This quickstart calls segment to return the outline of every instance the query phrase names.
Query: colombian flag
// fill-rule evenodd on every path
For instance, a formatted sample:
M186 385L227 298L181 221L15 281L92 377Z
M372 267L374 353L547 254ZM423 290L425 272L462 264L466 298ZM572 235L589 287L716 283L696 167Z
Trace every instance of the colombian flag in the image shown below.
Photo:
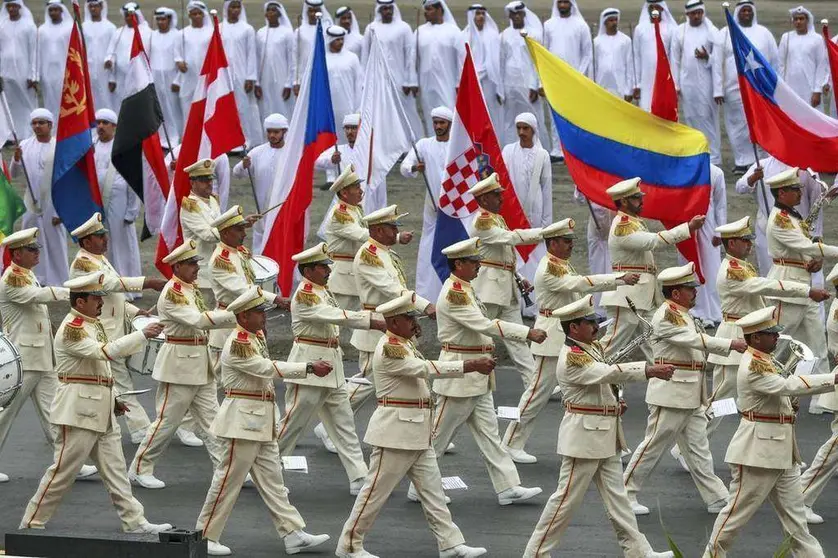
M692 216L706 214L710 197L710 159L708 142L702 133L684 125L657 117L609 93L551 53L536 41L528 37L526 41L543 87L558 131L569 172L579 190L591 200L603 206L614 208L614 204L605 190L617 182L640 176L645 194L643 217L660 220L667 228L688 221ZM678 245L679 251L699 269L697 249L694 238Z

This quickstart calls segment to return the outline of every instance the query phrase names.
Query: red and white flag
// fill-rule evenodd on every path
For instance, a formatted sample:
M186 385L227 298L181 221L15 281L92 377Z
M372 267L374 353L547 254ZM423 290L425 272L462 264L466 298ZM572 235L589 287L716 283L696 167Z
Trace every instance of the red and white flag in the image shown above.
M156 257L156 267L167 277L171 277L171 268L161 260L184 240L179 217L182 199L188 196L191 188L189 178L184 169L200 159L207 158L213 159L243 145L245 140L238 114L226 57L221 39L217 17L213 15L214 28L186 123L173 181L165 206Z

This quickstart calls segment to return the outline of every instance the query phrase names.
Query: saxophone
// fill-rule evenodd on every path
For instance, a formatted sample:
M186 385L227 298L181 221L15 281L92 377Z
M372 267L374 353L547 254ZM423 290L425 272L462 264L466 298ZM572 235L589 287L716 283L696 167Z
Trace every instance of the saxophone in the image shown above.
M810 168L806 169L810 176L821 188L821 192L819 196L810 207L808 215L801 223L802 228L807 237L810 237L810 232L814 225L824 205L829 205L835 195L836 186L830 187L820 179L817 173Z

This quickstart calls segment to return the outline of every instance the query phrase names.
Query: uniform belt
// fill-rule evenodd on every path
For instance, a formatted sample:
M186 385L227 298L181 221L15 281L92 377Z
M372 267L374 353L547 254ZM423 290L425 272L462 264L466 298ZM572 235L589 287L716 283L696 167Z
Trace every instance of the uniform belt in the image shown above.
M606 406L584 405L577 405L570 403L565 403L565 411L570 413L605 416L618 417L623 414L625 407L623 406Z
M629 272L635 272L648 273L657 274L657 267L653 265L642 265L620 264L612 264L612 271Z
M426 409L431 409L433 406L433 402L430 398L416 399L405 399L384 397L376 399L379 405L385 407L411 408Z
M234 389L225 389L225 397L265 401L275 401L275 394L270 391L242 390Z
M515 271L515 263L508 263L489 260L480 260L481 265L483 265L512 272Z
M539 315L546 317L554 317L552 316L553 310L551 309L540 309L539 311Z
M377 305L371 304L363 304L362 307L363 310L375 311L375 310L377 307Z
M329 253L329 257L334 260L342 261L346 261L353 262L354 260L354 254L334 253Z
M657 364L671 365L679 369L684 369L702 371L705 366L705 362L691 361L681 361L671 360L660 358L654 359L654 363Z
M60 375L58 378L61 383L68 383L96 385L101 385L109 388L113 386L113 377L93 376Z
M443 351L452 352L463 353L486 354L491 354L494 350L494 345L491 344L487 345L461 345L444 342L441 347Z
M221 310L226 310L226 309L228 305L220 302L217 302L217 308Z
M208 341L208 337L203 336L183 337L169 336L165 336L165 342L171 344L179 345L196 346L200 346L207 345Z
M795 424L796 420L796 415L772 414L759 414L752 411L740 412L740 415L745 419L754 422L759 422L781 424Z
M806 269L807 265L807 262L800 260L795 260L780 258L773 258L772 260L774 264L791 267L796 267Z
M743 317L743 316L736 315L727 313L723 313L723 320L726 322L733 322L737 321Z
M329 348L340 347L340 339L337 337L324 338L304 336L295 336L294 342L303 344L312 345Z

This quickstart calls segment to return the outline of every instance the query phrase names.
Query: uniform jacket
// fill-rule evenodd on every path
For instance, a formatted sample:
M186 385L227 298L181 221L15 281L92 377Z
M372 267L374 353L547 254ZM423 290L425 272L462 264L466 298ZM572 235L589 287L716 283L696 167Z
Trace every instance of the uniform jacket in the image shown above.
M439 378L463 378L463 363L459 361L427 361L412 341L388 332L379 340L373 356L373 368L375 376L376 393L378 400L389 399L415 402L420 400L431 402L428 380ZM431 448L432 416L430 406L421 407L385 403L378 405L371 418L363 441L374 446L408 450L423 450ZM468 375L483 375L475 373Z
M126 326L126 321L130 322L136 315L139 309L128 301L123 293L130 292L137 293L142 292L145 277L122 277L104 255L96 255L80 248L70 267L70 277L74 278L96 272L102 272L106 275L103 287L109 294L103 297L103 303L102 312L99 319L105 329L109 339L115 339L134 329Z
M515 280L517 256L514 247L523 244L533 244L541 241L541 228L509 230L503 217L482 209L471 225L470 235L480 238L479 251L483 262L477 277L473 282L473 287L483 304L493 304L501 306L518 305L521 296Z
M529 331L528 326L496 319L490 320L484 313L484 307L470 283L451 276L444 282L437 304L437 331L438 339L442 345L440 356L440 361L459 361L493 354L494 348L492 337L505 338L526 342ZM470 374L461 378L435 381L433 388L434 392L442 395L456 397L468 397L482 395L494 389L494 372L488 375L478 374ZM472 348L467 353L456 349L464 347Z
M559 319L550 315L551 311L577 301L583 294L612 290L622 283L618 278L623 274L579 275L569 261L561 259L549 253L541 259L536 270L534 282L536 301L540 310L533 327L547 331L548 337L543 343L530 345L534 356L559 356L565 338Z
M369 330L371 315L370 311L348 311L340 308L331 292L326 288L303 279L298 286L291 303L292 327L294 342L288 358L289 362L309 362L317 360L324 360L332 363L333 369L325 378L314 375L288 381L292 383L335 388L339 388L345 384L343 365L343 352L340 346L340 325L361 330Z
M408 290L406 277L399 256L389 248L369 238L355 256L353 265L358 295L363 309L373 311L377 306L399 297L403 293ZM354 330L350 343L360 351L373 352L382 333L376 330ZM417 295L414 305L422 312L431 303L427 300Z
M71 426L103 433L109 430L113 421L114 396L111 387L104 382L112 380L110 361L124 358L143 349L145 345L145 338L142 332L133 332L110 342L100 321L71 310L57 330L55 341L55 369L60 380L52 405L50 419L53 424ZM69 383L61 380L67 376L71 378L88 377L92 379L90 383ZM96 377L104 383L96 383Z
M611 384L645 381L646 362L634 362L609 365L604 362L604 355L598 344L588 345L569 340L560 349L556 373L563 396L563 403L587 407L617 407L619 403ZM565 411L560 425L558 439L558 453L569 457L589 459L605 459L613 456L626 447L620 417L577 413Z
M661 339L652 345L655 361L675 365L675 371L670 381L653 378L649 380L646 395L646 402L651 405L682 409L696 409L705 404L707 399L706 384L704 377L705 353L727 354L730 349L731 340L707 335L694 321L687 309L667 300L655 313L651 322L653 327L654 339Z
M183 198L179 214L184 240L194 240L197 245L197 252L202 256L201 267L199 274L198 283L202 288L209 287L208 267L211 255L220 239L218 230L210 225L221 213L217 197L213 194L205 200L191 192L187 197Z
M359 207L347 204L338 200L331 209L326 219L324 233L330 256L333 261L331 274L328 285L330 291L336 294L357 296L358 292L353 265L355 255L369 237L369 230L362 225L363 210Z
M207 330L219 328L233 328L236 323L234 315L226 310L207 311L202 295L197 287L173 277L166 285L160 295L157 305L158 314L164 326L163 334L168 338L187 339L192 338L199 342L192 344L179 344L164 342L155 361L152 377L157 381L187 385L204 385L212 379L212 362L206 342Z
M691 237L687 222L670 229L655 233L649 232L644 220L618 211L612 222L608 242L612 265L615 272L631 272L640 274L640 279L636 285L619 286L615 291L604 293L601 298L601 305L611 307L629 307L625 299L628 296L639 310L649 311L657 307L664 301L657 284L657 271L653 251L663 246L674 245Z
M750 348L743 355L737 371L737 407L741 413L751 412L763 415L794 415L790 396L811 395L834 391L834 374L783 377L772 362L771 355ZM743 416L727 450L725 462L762 468L783 470L791 468L793 464L800 461L795 440L794 425L751 421Z
M212 434L219 437L243 439L260 442L270 442L276 438L276 427L279 413L275 403L274 379L302 378L306 376L306 363L290 363L270 360L263 334L253 334L237 325L224 344L220 360L221 384L225 392L225 397L211 427ZM252 397L236 397L232 395L249 395ZM259 393L265 398L258 398Z

